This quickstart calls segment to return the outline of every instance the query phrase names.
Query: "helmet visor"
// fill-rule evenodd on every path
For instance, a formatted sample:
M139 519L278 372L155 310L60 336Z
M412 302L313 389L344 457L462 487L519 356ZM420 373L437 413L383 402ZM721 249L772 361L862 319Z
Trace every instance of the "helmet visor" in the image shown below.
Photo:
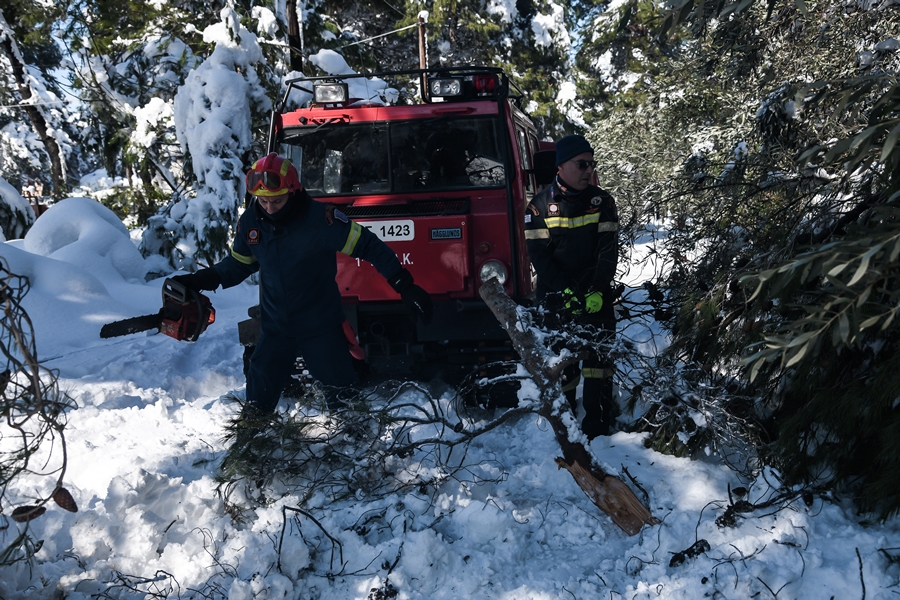
M254 195L271 196L285 194L289 192L288 188L282 176L278 173L270 171L262 171L250 170L246 176L246 183L247 191Z

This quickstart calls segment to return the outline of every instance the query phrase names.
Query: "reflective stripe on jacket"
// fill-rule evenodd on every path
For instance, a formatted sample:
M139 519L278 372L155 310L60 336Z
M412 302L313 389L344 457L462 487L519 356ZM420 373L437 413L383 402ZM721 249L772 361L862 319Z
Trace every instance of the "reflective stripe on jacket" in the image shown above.
M526 211L525 234L529 255L538 277L537 297L540 301L549 292L561 292L568 288L581 294L589 290L608 292L615 275L618 256L618 218L615 202L611 195L599 187L591 186L575 194L566 194L555 182L534 196Z
M303 190L293 195L290 201L295 203L290 213L278 220L270 219L254 200L240 218L231 254L214 266L221 278L223 289L236 285L255 272L260 271L261 324L263 328L289 335L310 335L341 324L344 319L340 292L335 279L337 272L337 252L368 261L387 279L400 273L401 266L394 252L371 232L350 220L337 209L314 200Z

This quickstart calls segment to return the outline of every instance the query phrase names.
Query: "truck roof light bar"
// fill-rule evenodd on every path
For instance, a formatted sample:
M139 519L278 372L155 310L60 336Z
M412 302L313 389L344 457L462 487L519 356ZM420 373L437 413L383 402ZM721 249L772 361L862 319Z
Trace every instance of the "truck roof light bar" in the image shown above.
M335 82L325 82L314 85L314 102L318 104L337 104L347 102L349 98L348 84Z
M423 95L421 102L428 103L434 100L438 102L460 100L476 97L486 98L491 97L500 98L509 97L518 102L524 97L521 90L500 68L480 66L461 66L420 69L409 69L343 74L338 75L334 74L298 77L285 81L286 89L276 112L285 113L292 91L299 90L313 94L313 98L305 107L313 105L334 105L349 102L349 92L346 101L342 102L331 98L318 97L308 86L317 87L323 84L334 84L355 79L380 78L389 81L399 79L402 81L390 83L396 87L410 76L427 77L426 91L431 92L430 81L439 79L443 80L458 79L462 81L460 93L456 95L433 96L430 92Z

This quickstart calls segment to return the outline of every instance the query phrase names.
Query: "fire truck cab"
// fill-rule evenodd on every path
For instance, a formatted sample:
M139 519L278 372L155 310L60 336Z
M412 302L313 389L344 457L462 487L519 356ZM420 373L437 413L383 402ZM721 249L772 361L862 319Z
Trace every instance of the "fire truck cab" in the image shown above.
M268 149L290 158L299 171L302 185L317 200L337 205L341 211L387 243L433 301L434 317L428 326L413 320L387 282L368 263L339 254L337 278L347 316L365 350L369 371L383 375L462 376L494 359L516 359L507 336L479 296L479 287L490 278L499 278L511 298L526 305L534 292L534 277L527 254L523 227L525 208L546 174L535 168L535 156L541 149L535 127L518 104L521 97L503 70L485 67L462 67L302 78L289 81L282 105L273 112ZM417 80L425 98L410 99L395 90ZM299 108L285 109L288 99L299 92L307 99ZM350 97L363 88L365 97Z

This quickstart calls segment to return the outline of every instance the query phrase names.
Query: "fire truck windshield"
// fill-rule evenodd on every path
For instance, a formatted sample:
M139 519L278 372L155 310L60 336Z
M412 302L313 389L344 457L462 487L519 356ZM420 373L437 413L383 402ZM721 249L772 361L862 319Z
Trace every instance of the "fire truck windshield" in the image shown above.
M336 125L285 129L283 137L283 151L300 170L302 183L313 197L333 195L424 192L442 190L499 187L505 185L503 150L499 143L498 122L495 118L460 118L444 117L440 119Z

